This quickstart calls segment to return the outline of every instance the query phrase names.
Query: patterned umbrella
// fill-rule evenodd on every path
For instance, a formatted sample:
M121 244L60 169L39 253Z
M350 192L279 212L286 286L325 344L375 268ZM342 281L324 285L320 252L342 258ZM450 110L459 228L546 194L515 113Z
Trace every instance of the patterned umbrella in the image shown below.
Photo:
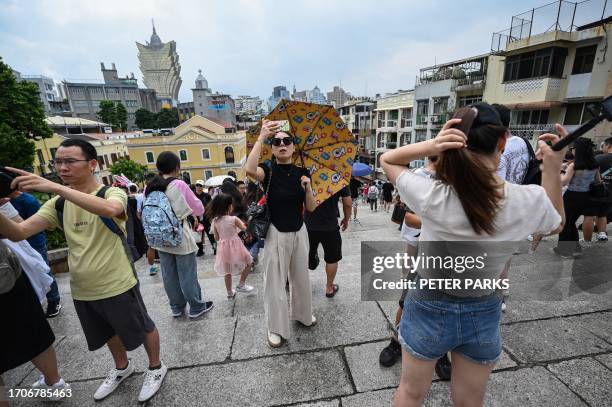
M308 169L312 179L312 187L315 200L318 205L348 185L351 177L352 167L357 150L355 146L357 141L347 128L336 109L332 106L315 104L297 101L283 100L265 118L271 120L289 120L292 135L295 137L296 151L294 158L294 164ZM249 153L260 134L262 121L247 131L247 146ZM262 147L261 162L271 166L272 155L271 140L267 140Z

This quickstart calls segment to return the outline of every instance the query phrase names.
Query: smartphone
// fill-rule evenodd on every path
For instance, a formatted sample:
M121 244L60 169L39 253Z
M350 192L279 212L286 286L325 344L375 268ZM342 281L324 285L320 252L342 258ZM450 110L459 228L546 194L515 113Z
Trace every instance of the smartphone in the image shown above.
M10 194L16 190L11 187L11 182L18 176L15 174L7 170L2 166L0 166L0 198L6 197Z
M282 120L277 122L280 124L280 128L279 131L282 132L289 132L290 130L290 125L288 120Z

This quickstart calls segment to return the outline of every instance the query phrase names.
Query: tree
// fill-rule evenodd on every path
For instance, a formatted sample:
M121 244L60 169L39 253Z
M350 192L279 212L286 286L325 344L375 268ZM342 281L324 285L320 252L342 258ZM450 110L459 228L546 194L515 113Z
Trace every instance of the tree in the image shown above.
M139 108L135 113L135 122L137 126L141 129L150 129L156 127L156 115L150 111L143 108Z
M116 126L120 128L123 131L127 130L127 127L128 113L125 107L121 102L117 102L116 105Z
M112 126L116 127L117 119L117 111L114 102L109 100L102 100L99 104L100 109L97 113L98 118L103 122Z
M124 157L122 157L113 164L110 168L110 172L114 175L119 175L123 174L125 176L133 182L140 182L144 181L144 177L147 171L146 166L140 164L134 161Z
M24 168L31 167L34 160L35 146L32 140L51 137L53 133L45 121L45 115L44 108L40 99L38 86L34 83L18 82L12 72L11 68L0 59L0 162Z
M156 123L158 128L170 128L175 127L179 124L179 120L178 109L174 108L170 109L164 108L156 115Z

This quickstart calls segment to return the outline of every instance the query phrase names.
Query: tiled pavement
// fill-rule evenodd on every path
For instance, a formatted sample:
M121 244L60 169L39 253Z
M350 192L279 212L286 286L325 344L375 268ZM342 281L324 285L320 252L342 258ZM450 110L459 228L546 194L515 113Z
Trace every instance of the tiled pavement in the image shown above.
M159 394L146 404L150 406L280 406L289 405L319 407L388 406L398 382L401 367L383 368L378 364L378 353L387 343L396 308L396 302L366 302L360 300L360 241L365 240L398 240L398 232L385 212L372 213L362 205L359 223L351 222L350 229L343 234L344 255L337 278L340 290L334 299L324 298L325 276L322 265L311 274L314 308L319 324L309 329L293 324L289 343L278 349L270 349L265 337L262 295L262 271L259 267L248 279L257 289L251 294L238 294L234 301L226 300L223 280L212 273L213 255L198 258L199 276L205 296L217 305L211 313L196 321L171 318L160 275L150 277L142 260L137 264L144 300L160 332L163 358L170 370ZM489 382L485 406L610 406L612 392L612 243L593 243L585 246L585 259L574 261L557 259L550 251L554 238L543 242L535 255L526 254L527 242L522 246L522 253L514 256L510 277L513 284L502 326L504 353ZM93 393L113 362L106 349L88 353L71 299L67 274L57 277L64 305L61 315L51 321L57 337L57 353L62 376L73 385L73 397L60 404L68 406L135 406L146 365L146 354L142 348L130 354L138 371L105 401L94 404ZM29 363L5 374L6 385L24 387L35 381L38 374ZM450 384L435 379L425 405L430 406L450 406ZM541 289L541 300L515 298L521 287ZM33 406L38 403L21 401L13 404ZM553 300L562 295L566 300Z

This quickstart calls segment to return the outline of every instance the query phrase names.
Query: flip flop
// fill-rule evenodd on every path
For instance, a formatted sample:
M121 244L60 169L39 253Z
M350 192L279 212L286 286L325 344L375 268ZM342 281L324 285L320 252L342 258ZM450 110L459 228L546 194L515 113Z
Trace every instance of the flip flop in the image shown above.
M327 293L324 295L328 298L333 298L335 296L339 289L339 285L335 284L332 285L333 291L332 293Z

